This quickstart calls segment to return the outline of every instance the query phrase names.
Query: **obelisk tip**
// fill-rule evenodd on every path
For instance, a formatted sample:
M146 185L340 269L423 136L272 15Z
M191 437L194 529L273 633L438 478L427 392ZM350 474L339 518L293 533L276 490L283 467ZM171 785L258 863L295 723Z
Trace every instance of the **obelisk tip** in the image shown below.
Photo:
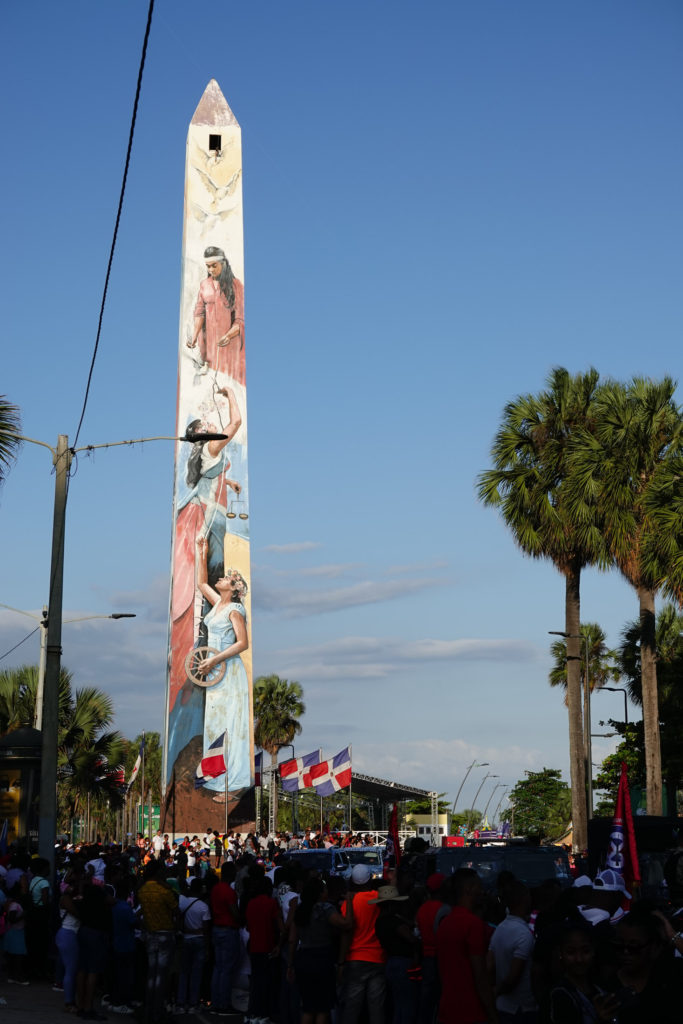
M222 127L238 125L238 123L219 86L215 79L211 79L206 88L195 111L191 121L191 125L204 125Z

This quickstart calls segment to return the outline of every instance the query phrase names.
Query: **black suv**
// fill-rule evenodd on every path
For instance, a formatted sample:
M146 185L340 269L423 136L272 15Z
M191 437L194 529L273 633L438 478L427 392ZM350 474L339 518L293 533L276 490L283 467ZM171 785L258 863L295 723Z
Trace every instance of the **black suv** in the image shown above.
M538 847L512 843L508 845L473 847L454 847L431 850L417 856L414 862L417 880L424 882L429 875L437 871L449 876L459 868L474 868L486 889L494 890L499 873L504 870L511 871L517 879L532 888L549 879L557 880L563 888L571 886L572 880L567 853L564 849L556 847Z

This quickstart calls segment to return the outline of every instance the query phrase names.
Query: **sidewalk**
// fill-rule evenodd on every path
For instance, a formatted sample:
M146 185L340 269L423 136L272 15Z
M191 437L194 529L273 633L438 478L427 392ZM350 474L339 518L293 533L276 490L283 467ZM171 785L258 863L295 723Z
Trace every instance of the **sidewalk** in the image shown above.
M80 1024L80 1020L77 1016L65 1013L63 992L53 992L51 985L46 983L33 983L28 986L9 984L3 977L0 981L0 997L6 1001L6 1005L0 1005L0 1021L4 1024L55 1024L60 1021L64 1024ZM242 1024L243 1015L217 1018L203 1009L199 1013L170 1018L178 1024L214 1024L218 1021L222 1024ZM132 1016L123 1016L104 1009L100 1011L107 1017L110 1024L124 1023L137 1024L142 1018L142 1009ZM99 1011L99 1000L95 1002Z

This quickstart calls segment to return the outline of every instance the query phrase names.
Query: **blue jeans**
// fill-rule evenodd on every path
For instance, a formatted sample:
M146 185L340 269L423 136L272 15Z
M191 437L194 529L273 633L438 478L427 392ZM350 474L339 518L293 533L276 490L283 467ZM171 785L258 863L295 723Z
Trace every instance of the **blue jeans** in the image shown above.
M440 983L436 960L434 956L425 955L422 962L422 982L420 986L419 1006L418 1015L419 1024L433 1024L436 1019L436 1013L440 999Z
M240 953L240 938L238 929L234 928L213 926L212 935L212 940L214 952L214 965L211 982L211 1000L213 1009L229 1009L233 977L239 963Z
M206 947L204 935L184 935L182 942L180 964L180 971L177 992L177 1003L183 1006L198 1006L203 967L206 959Z
M114 968L113 1005L131 1005L134 996L135 980L135 951L127 952L113 951Z
M518 1009L514 1014L506 1011L498 1010L499 1024L537 1024L538 1016L538 1011L525 1011Z
M393 1024L415 1024L417 1017L419 994L420 987L418 982L411 979L407 972L413 965L412 959L408 957L390 956L386 964L386 978L391 991L393 1007Z
M64 993L65 1004L75 1004L76 978L78 968L79 950L77 931L60 927L55 936L55 941L64 969L63 981Z

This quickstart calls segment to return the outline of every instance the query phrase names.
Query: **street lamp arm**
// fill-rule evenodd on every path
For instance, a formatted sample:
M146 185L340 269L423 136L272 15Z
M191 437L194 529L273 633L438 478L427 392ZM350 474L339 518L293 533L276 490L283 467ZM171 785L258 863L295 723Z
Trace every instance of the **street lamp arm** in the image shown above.
M180 441L191 443L198 441L223 440L230 440L230 435L222 433L204 432L188 433L182 436L161 435L120 441L86 445L76 448L68 449L71 455L81 452L88 452L93 450L118 446L126 446L164 440L173 442ZM56 459L57 450L45 442L17 434L17 440L29 442L47 448Z
M167 436L163 435L113 442L109 442L97 444L90 444L77 448L72 449L72 454L79 452L88 452L93 450L118 446L126 446L164 440L173 442L180 441L191 443L198 441L223 440L230 440L230 435L222 433L206 432L198 432L196 433L188 433L183 436Z
M45 442L21 435L17 435L17 440L31 443L47 448L52 454L55 459L58 451L50 445Z
M46 618L47 610L45 607L42 617L0 602L0 607L4 608L31 618L35 621L40 622L44 622Z
M62 624L67 624L98 619L113 619L132 618L136 617L136 613L113 613L109 614L99 614L80 617L66 620L62 620Z

